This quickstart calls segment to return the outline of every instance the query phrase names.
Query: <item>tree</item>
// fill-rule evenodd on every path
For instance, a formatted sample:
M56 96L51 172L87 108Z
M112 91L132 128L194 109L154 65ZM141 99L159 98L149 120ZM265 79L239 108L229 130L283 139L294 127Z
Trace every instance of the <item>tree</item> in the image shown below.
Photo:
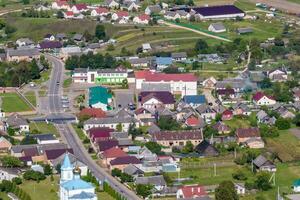
M254 183L257 189L264 191L269 190L271 187L271 185L269 181L270 180L270 176L269 174L265 172L262 172L258 174L257 177L257 178Z
M19 161L19 158L7 155L8 156L5 156L1 158L2 166L7 167L12 167L10 168L17 167L21 167L23 165L21 161L20 159Z
M38 65L37 64L37 63L35 59L33 59L30 65L31 79L39 79L40 77L40 70Z
M21 140L20 144L22 145L37 144L37 140L32 136L31 135L27 135Z
M115 177L120 177L122 173L123 172L119 169L116 168L111 171L111 175Z
M206 41L202 39L200 39L196 42L195 49L198 53L207 53L209 47Z
M22 1L24 5L28 5L30 2L30 0L22 0Z
M42 173L38 171L28 170L23 174L23 178L26 180L33 180L38 181L46 179L46 176Z
M259 127L261 136L264 137L278 137L279 135L278 128L273 126L269 126L266 124L261 124Z
M144 198L148 197L152 192L153 186L149 184L147 185L137 184L136 189L137 194L143 197Z
M95 37L99 39L100 40L104 40L106 38L106 34L104 25L97 24L99 25L96 26L95 33Z
M243 174L245 173L240 170L237 171L232 174L232 177L237 180L244 180L242 181L247 180L247 178L245 174Z
M60 9L58 12L57 10L56 16L57 18L62 19L64 18L64 14Z
M145 146L153 153L159 154L163 153L161 151L161 147L158 143L150 141L150 142L145 143Z
M122 124L120 123L118 123L116 127L116 130L119 132L123 131L122 130Z
M290 128L291 126L290 121L287 119L285 119L281 117L280 117L276 120L275 125L279 130L286 130Z
M175 120L169 117L161 116L158 121L158 125L160 129L165 130L179 130L180 128L180 124Z
M16 32L17 29L14 27L10 25L6 25L4 30L5 34L7 34L8 35L13 33Z
M187 141L186 145L183 147L182 152L183 153L189 153L193 152L194 148L194 146L191 141Z
M47 164L43 166L44 172L44 173L46 176L51 175L52 175L52 167L48 164Z
M22 183L22 179L19 177L14 177L12 180L12 182L16 184L17 185L23 184Z
M128 134L132 136L132 139L134 139L138 136L143 134L142 130L141 129L137 129L135 126L135 124L131 124L129 125Z
M216 188L215 193L215 199L218 200L237 200L239 199L235 189L234 185L232 181L222 181L219 186Z
M266 89L272 87L272 83L270 79L266 77L266 78L263 79L261 83L261 87L262 89Z

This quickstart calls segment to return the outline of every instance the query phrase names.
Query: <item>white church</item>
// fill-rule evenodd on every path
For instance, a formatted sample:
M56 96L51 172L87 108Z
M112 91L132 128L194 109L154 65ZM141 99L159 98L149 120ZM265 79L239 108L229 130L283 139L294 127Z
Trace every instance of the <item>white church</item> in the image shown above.
M97 200L97 197L95 193L95 188L92 184L85 181L80 178L80 169L73 166L70 161L69 155L70 154L66 153L61 167L60 191L60 200Z

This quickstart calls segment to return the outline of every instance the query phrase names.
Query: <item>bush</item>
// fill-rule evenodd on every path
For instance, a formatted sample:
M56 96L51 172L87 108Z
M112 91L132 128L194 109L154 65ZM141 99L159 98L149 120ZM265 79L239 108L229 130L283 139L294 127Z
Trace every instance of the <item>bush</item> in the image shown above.
M37 171L29 170L27 171L23 174L23 178L26 180L32 180L36 181L45 180L46 178L46 176L42 173Z
M18 177L16 177L12 179L12 182L16 184L17 185L23 184L22 183L22 179Z
M232 177L237 180L247 180L247 177L246 176L242 171L238 170L238 171L232 174Z
M285 119L281 117L277 119L275 123L275 126L280 130L286 130L290 128L291 127L290 122L288 119Z

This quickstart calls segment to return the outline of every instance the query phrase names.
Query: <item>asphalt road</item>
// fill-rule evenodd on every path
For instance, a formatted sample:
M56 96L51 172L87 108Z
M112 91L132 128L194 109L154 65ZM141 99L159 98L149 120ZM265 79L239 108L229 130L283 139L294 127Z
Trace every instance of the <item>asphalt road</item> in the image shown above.
M103 181L107 181L110 185L113 188L119 193L129 200L140 200L140 198L132 191L118 181L102 168L94 162L90 156L79 139L77 135L71 125L71 124L64 122L56 124L59 132L73 150L76 157L77 157L88 166L89 169L94 175L97 179ZM47 55L48 60L53 63L53 67L51 76L49 84L49 113L56 113L56 115L64 115L60 103L60 96L62 88L61 84L62 86L64 63L58 59L52 56Z

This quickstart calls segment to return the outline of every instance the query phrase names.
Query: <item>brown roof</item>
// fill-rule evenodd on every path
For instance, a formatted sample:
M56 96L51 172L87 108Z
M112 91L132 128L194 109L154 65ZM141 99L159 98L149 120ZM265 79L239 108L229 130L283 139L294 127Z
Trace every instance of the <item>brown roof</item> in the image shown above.
M84 108L84 110L83 108L79 114L79 116L88 116L96 118L102 118L106 117L106 114L102 109L98 108Z
M118 157L129 156L126 153L119 148L117 147L113 147L109 149L104 151L103 153L103 157L108 158L114 158Z
M255 127L250 127L252 128L238 128L236 131L236 133L237 137L241 138L256 137L260 137L260 135L259 128Z
M153 134L153 139L157 141L170 140L193 140L197 139L202 140L203 138L202 131L200 130L186 130L184 131L164 131L156 133Z

